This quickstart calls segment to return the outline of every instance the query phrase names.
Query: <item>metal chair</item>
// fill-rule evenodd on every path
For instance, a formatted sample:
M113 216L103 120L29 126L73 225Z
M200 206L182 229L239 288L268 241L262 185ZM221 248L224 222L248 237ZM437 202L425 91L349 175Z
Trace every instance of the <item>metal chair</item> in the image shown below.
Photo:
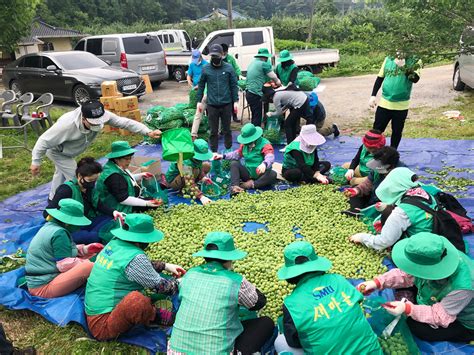
M52 104L54 100L54 96L50 93L46 93L42 95L35 101L27 104L23 104L20 109L21 119L22 122L31 122L32 129L36 132L38 136L40 135L42 130L46 130L46 120L51 128L53 123L50 117L49 113Z

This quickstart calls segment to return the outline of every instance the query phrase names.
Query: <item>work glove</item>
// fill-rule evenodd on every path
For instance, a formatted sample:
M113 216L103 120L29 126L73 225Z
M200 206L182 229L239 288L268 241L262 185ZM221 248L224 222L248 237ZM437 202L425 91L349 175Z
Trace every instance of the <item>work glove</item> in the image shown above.
M207 197L203 195L202 197L201 195L200 202L203 204L201 205L206 205L211 203L213 201Z
M376 232L379 233L382 231L383 226L381 221L379 220L378 220L373 223L373 226Z
M400 58L396 58L394 61L395 63L398 67L402 67L405 66L405 60L404 58L398 59Z
M147 200L146 203L146 207L154 207L152 208L160 207L163 203L163 201L159 199L154 199L150 200Z
M356 244L360 244L365 236L368 234L366 233L359 233L355 234L350 237L349 238L350 241Z
M213 153L213 157L212 160L221 160L223 159L223 155L218 153Z
M373 292L378 289L377 283L375 281L371 280L370 281L366 281L361 283L356 286L356 289L362 293L364 295L369 295Z
M388 302L381 305L383 306L388 313L394 316L398 316L404 313L406 313L407 308L407 304L405 302L399 301L391 301L393 302Z
M259 174L260 175L265 173L266 169L267 168L265 163L261 163L256 169L257 174Z
M150 179L155 176L152 173L148 172L143 172L145 173L141 173L142 178L146 179Z
M233 112L236 116L238 112L238 105L239 107L238 103L234 103L233 106Z
M156 139L160 138L162 134L161 130L157 130L159 129L151 131L147 135L151 138Z
M203 105L200 101L198 104L197 102L197 106L196 108L199 113L202 113L203 111Z
M322 174L318 172L316 173L315 173L314 177L319 183L320 181L320 183L325 185L329 183L329 181L327 177Z
M212 180L208 177L206 176L202 178L201 181L203 183L207 185L208 185L212 184Z
M370 109L375 109L377 104L376 103L376 98L375 96L371 96L369 100L369 103L368 104Z
M384 211L387 206L388 205L382 202L377 202L375 205L375 209L380 212Z
M95 254L100 252L104 247L101 243L93 243L85 246L85 250L86 254Z
M354 176L354 170L352 169L348 169L346 173L345 172L345 177L349 182Z
M116 221L118 219L120 220L121 224L124 224L124 219L126 215L125 213L120 212L116 210L114 211L113 212L113 219Z
M167 263L165 265L165 271L169 272L170 273L174 275L172 276L178 277L178 278L184 275L186 272L181 266L173 264Z
M343 194L347 197L350 198L355 197L359 195L359 190L356 188L346 188L343 190Z

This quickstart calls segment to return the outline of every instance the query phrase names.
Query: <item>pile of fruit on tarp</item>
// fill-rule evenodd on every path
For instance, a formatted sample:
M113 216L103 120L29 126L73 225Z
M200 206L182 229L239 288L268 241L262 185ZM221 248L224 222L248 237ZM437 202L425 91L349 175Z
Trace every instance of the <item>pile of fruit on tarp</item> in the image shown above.
M241 194L231 200L220 200L207 206L195 205L177 205L167 211L160 209L149 213L154 217L156 227L165 232L165 239L159 243L152 244L147 251L151 258L179 264L186 268L202 263L202 259L192 257L193 253L202 248L204 237L210 231L227 231L233 234L237 247L250 253L246 258L235 263L235 270L241 273L266 294L268 302L262 313L271 316L275 321L281 312L282 298L290 292L292 287L287 283L278 281L276 272L283 263L283 248L295 239L295 230L313 244L320 255L328 257L333 263L332 272L340 273L346 277L370 279L386 270L381 261L385 255L348 242L349 235L367 230L363 223L341 214L340 211L347 209L347 201L341 194L326 186L309 185L280 192L269 191L258 194ZM255 222L265 224L269 232L259 229L256 234L244 232L242 228L245 222Z

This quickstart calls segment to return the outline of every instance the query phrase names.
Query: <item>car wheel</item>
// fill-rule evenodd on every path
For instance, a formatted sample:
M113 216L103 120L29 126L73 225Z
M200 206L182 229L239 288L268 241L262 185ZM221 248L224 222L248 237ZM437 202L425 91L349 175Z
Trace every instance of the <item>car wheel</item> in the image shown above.
M21 96L22 93L20 85L18 81L14 80L10 82L10 89L15 92L15 93L17 96Z
M172 74L174 79L178 82L184 80L185 76L185 72L183 68L179 67L178 67L173 70L173 74Z
M73 88L73 99L75 103L79 106L84 103L88 101L90 101L91 97L89 92L86 86L81 84L78 85Z
M156 81L158 82L153 82L152 85L154 88L159 88L161 86L162 82L163 81Z
M454 90L459 91L463 91L465 87L465 84L461 81L460 74L460 70L459 66L460 65L456 66L453 76L453 86Z

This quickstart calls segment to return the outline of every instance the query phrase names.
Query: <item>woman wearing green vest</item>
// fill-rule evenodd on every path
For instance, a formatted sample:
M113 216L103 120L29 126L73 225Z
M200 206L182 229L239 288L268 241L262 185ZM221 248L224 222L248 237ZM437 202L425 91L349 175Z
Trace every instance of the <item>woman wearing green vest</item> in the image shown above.
M152 303L151 299L143 294L144 289L150 289L160 294L173 295L178 291L178 284L175 278L167 279L161 277L159 273L166 271L175 276L179 277L185 273L184 269L176 265L157 261L150 261L144 251L150 243L160 242L164 236L162 232L154 228L153 219L150 215L130 213L126 217L122 227L112 230L114 237L98 256L87 283L85 298L85 309L89 329L92 335L99 340L107 340L116 338L138 324L149 326L156 325L171 326L173 322L173 314L169 311L162 309L157 309Z
M392 259L398 268L393 269L371 281L367 281L357 286L366 294L378 289L392 288L396 289L416 286L416 303L395 301L385 310L396 316L404 313L408 318L407 322L413 334L420 339L427 341L447 341L468 343L474 340L474 262L467 256L458 250L444 237L426 232L421 232L407 239L399 241L392 250Z
M367 131L362 139L362 143L356 155L351 162L344 163L341 167L348 169L345 175L351 186L355 186L363 182L364 180L369 174L371 170L367 165L368 162L373 159L375 152L385 146L386 142L385 136L378 130L374 129Z
M76 178L66 182L58 187L54 196L48 203L47 209L57 208L61 200L67 198L71 198L83 204L85 216L91 220L91 225L81 227L81 229L72 233L72 237L75 243L80 244L88 244L101 241L100 232L102 228L116 218L123 218L121 213L110 208L99 200L95 188L96 181L102 171L102 167L93 157L84 157L77 163L76 174ZM42 213L46 219L48 214L46 210Z
M201 202L204 205L208 204L212 202L209 198L202 194L202 193L196 185L206 179L206 176L209 172L211 168L210 163L205 161L212 160L213 155L209 148L208 143L202 139L197 139L193 142L194 148L194 154L193 158L184 161L183 165L191 169L194 181L192 187L190 188L196 190L196 196ZM185 188L186 182L184 177L180 175L177 163L173 162L170 165L165 177L167 183L170 188L180 191Z
M292 54L288 50L284 50L280 52L278 60L279 64L276 67L275 72L278 78L280 79L282 86L287 86L292 90L297 88L298 82L297 78L299 69L294 62Z
M292 293L284 299L283 310L283 334L279 335L275 342L275 348L278 353L291 352L295 355L303 354L383 354L376 336L366 319L360 305L363 300L363 295L341 275L325 273L331 269L332 264L330 260L317 255L312 245L305 241L297 241L288 245L284 250L285 265L278 270L278 279L284 280L296 286Z
M392 133L390 146L397 148L401 140L404 126L408 114L409 102L413 83L417 83L420 78L421 61L412 56L405 58L397 52L397 57L390 56L386 57L379 72L373 88L372 95L369 101L369 108L374 109L376 105L376 94L382 86L382 95L375 114L375 119L373 128L384 132L389 122L391 121Z
M179 297L181 302L168 346L168 354L230 354L234 351L241 354L252 354L260 351L262 347L272 336L274 328L274 322L268 317L255 318L243 321L239 321L239 307L242 306L252 311L258 311L266 305L266 297L252 284L241 275L233 272L233 261L243 259L248 253L236 249L232 235L226 232L211 232L205 237L204 248L192 256L205 258L205 263L190 269L185 275L179 285Z
M287 146L285 150L282 171L282 176L287 180L291 182L297 183L301 182L312 183L318 182L324 184L328 184L329 180L323 174L329 170L331 165L326 161L320 161L317 152L317 146L322 144L326 141L324 137L318 133L315 125L303 125L299 136Z
M271 169L274 161L274 151L272 145L266 138L262 137L263 131L262 127L257 127L251 123L247 123L242 127L241 134L237 137L237 141L241 144L237 150L222 154L214 154L214 159L236 160L231 165L231 195L237 194L245 190L254 189L258 189L271 186L277 181L277 173ZM244 163L239 162L244 157Z
M104 156L110 160L104 165L103 171L97 182L97 189L100 200L111 208L120 212L128 213L144 211L148 208L155 208L161 206L160 202L153 200L146 200L140 197L140 187L139 182L144 178L150 178L154 175L148 172L136 174L132 174L128 169L136 149L131 148L127 141L115 141L112 144L110 153Z
M99 243L94 243L86 245L77 245L73 242L71 234L79 228L91 224L90 220L84 216L84 209L82 204L72 199L62 199L56 209L47 209L48 217L47 222L33 238L27 251L25 268L26 272L26 280L29 291L33 296L48 298L60 297L70 293L85 284L93 265L88 259L103 249L103 245Z

